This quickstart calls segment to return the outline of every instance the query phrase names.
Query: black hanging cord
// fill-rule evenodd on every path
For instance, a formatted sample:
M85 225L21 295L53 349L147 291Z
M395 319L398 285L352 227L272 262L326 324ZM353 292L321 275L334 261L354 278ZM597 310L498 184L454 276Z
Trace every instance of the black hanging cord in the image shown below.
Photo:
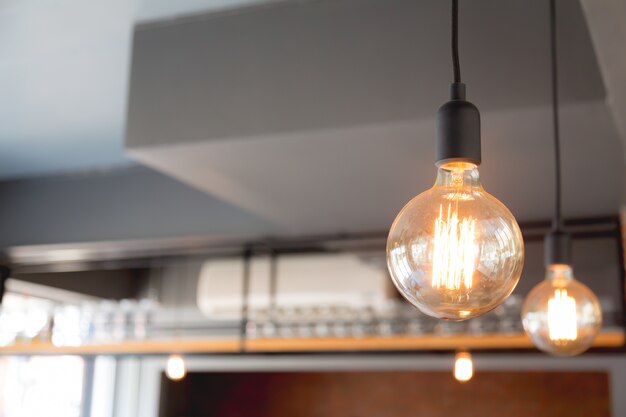
M272 249L270 256L270 287L269 294L270 316L270 320L275 326L277 323L277 300L278 278L278 255L276 251Z
M460 68L458 46L458 0L452 0L452 27L451 46L453 63L454 79L454 83L460 83L461 81Z
M552 228L555 232L562 232L561 195L561 160L560 141L559 118L558 74L557 59L556 7L556 0L550 0L550 20L551 54L551 72L552 94L552 105L553 127L554 142L555 162L555 179L556 183L554 215Z
M250 286L251 272L252 248L248 247L244 250L243 257L243 261L242 292L241 297L242 301L241 308L240 335L240 351L243 352L246 350L247 330L249 319L249 298Z

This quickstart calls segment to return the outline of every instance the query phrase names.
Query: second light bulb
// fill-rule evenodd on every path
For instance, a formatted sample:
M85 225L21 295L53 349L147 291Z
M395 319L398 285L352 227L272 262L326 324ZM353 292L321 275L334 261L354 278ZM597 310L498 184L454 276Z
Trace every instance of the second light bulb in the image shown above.
M572 356L582 353L591 346L601 327L602 315L599 301L593 292L585 285L574 279L572 268L569 264L553 264L548 266L546 279L535 287L527 296L522 309L522 319L524 328L538 349L556 356Z

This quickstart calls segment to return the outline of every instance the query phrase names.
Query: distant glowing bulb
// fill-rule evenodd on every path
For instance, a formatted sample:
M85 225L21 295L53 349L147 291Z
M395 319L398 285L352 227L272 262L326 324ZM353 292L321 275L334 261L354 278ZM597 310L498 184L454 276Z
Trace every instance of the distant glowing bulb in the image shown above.
M574 279L571 266L564 264L555 264L548 267L546 279L535 287L527 296L522 309L522 320L525 331L531 338L537 348L548 353L559 356L573 356L581 353L588 349L592 344L601 327L602 317L600 304L596 296L588 287Z
M470 380L473 376L473 363L472 358L469 352L460 352L456 354L454 368L454 377L460 382L466 382Z
M405 298L424 313L437 318L459 321L482 315L499 305L514 289L521 274L524 258L523 239L518 225L510 211L494 197L485 192L480 182L477 166L466 162L446 163L439 168L435 185L411 200L397 216L391 228L387 243L387 262L394 284Z
M186 368L184 360L180 355L171 355L168 359L166 367L166 376L170 379L175 381L180 380L184 378L186 374Z
M548 321L549 339L556 343L562 342L566 343L577 339L577 326L576 301L571 297L567 295L567 289L555 289L554 294L548 301Z

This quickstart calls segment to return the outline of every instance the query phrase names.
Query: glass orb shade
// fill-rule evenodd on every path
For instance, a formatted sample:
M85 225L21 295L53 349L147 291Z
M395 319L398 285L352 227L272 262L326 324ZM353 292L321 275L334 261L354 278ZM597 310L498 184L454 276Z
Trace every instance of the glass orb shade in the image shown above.
M482 315L499 305L514 289L522 272L524 257L524 247L521 232L515 218L505 206L485 191L480 183L477 166L469 163L450 163L439 167L435 186L413 198L399 213L390 230L387 243L387 261L389 270L395 286L406 299L424 313L437 318L459 321Z
M595 294L585 285L574 279L571 265L555 264L548 267L545 280L533 288L526 298L522 308L522 320L524 329L538 349L556 356L574 356L587 350L592 344L601 327L602 320L601 307Z

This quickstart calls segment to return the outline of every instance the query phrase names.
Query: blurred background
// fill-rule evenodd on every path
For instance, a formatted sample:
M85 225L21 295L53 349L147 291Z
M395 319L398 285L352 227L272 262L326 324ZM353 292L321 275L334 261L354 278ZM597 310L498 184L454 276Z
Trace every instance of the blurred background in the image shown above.
M447 99L451 73L448 0L159 0L59 1L1 0L0 5L0 275L3 290L0 311L0 415L5 417L360 416L626 416L625 291L621 212L624 202L626 109L626 5L618 0L558 0L558 36L564 217L573 237L575 275L599 296L604 320L601 331L590 351L576 358L554 358L536 350L521 326L520 311L525 295L544 278L543 235L549 230L554 198L548 0L460 1L461 62L469 99L481 109L483 162L480 168L482 184L508 207L519 222L525 241L525 267L515 292L493 312L463 323L447 322L427 317L402 299L391 282L385 259L386 235L397 212L414 196L435 182L435 113ZM463 385L452 376L456 353L471 352L475 377Z

